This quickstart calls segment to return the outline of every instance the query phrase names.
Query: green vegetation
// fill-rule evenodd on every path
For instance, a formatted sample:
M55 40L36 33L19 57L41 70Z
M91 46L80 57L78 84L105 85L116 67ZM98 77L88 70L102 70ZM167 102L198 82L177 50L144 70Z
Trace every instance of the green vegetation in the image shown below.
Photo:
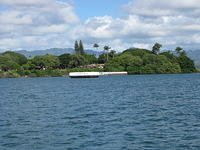
M100 47L99 46L96 42L93 46L96 50Z
M19 69L21 65L26 64L28 60L27 59L26 57L20 54L9 51L6 52L1 54L0 55L0 69L1 71L5 71Z
M160 47L161 49L162 45L158 43L157 44L156 42L152 48L152 53L154 54L158 54L160 51Z
M74 46L75 46L75 54L63 54L59 56L56 56L49 54L42 56L36 56L32 59L28 59L24 56L20 54L13 52L8 51L0 54L0 78L11 77L36 77L61 76L68 75L69 72L95 71L126 71L130 74L157 74L180 73L192 73L197 72L193 61L188 57L186 53L180 46L175 49L176 54L170 51L159 53L162 46L161 44L157 43L152 47L152 50L140 49L135 48L126 50L121 53L116 54L116 51L112 50L109 52L110 46L104 46L103 49L108 52L101 54L98 58L93 55L87 54L85 53L82 41L76 41ZM98 64L104 64L104 68L98 67L97 63ZM93 48L99 48L99 44L94 44ZM95 64L97 65L90 65Z
M75 41L74 48L76 54L84 55L84 49L82 41L80 40L78 44L78 41Z
M115 56L115 57L105 64L105 71L126 71L130 74L159 74L180 73L192 73L197 72L193 60L192 60L188 57L187 56L185 51L181 48L181 49L177 55L175 55L171 52L170 51L161 53L159 54L160 49L162 45L158 43L157 43L153 46L152 51L144 49L140 49L134 48L136 49L130 49L126 50L122 53ZM101 55L101 60L103 60Z
M108 56L109 50L112 48L108 46L104 46L104 50L107 51L107 56L106 54L107 58L106 56L106 62L108 62L109 57Z

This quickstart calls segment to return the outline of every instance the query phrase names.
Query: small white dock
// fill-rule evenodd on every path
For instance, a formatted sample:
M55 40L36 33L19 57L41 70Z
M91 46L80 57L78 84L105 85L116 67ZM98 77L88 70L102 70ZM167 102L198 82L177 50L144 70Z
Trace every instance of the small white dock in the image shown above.
M105 75L127 75L129 73L127 72L100 72L100 74Z
M69 75L69 77L74 78L98 78L99 76L112 75L126 75L129 73L125 72L70 72Z
M100 72L70 72L69 75L69 77L74 78L96 78L100 76Z

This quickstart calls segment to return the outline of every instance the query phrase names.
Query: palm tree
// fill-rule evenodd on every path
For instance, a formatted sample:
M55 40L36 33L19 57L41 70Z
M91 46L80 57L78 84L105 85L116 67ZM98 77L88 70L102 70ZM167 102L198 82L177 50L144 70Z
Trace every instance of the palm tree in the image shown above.
M93 46L94 48L98 49L99 46L96 42Z
M97 51L99 47L99 46L96 42L93 46L95 48L96 48ZM97 55L98 54L94 55L97 56Z
M180 54L180 56L186 56L187 54L185 50L182 50Z
M178 55L180 55L183 50L184 49L180 47L176 47L176 49L175 50Z
M108 46L104 46L104 50L107 51L107 62L108 60L108 55L109 49L110 49L112 48Z
M152 53L154 54L158 54L160 50L160 48L163 46L161 44L157 43L156 42L152 48Z
M116 52L115 50L111 50L111 52L109 52L113 55L112 56L114 60L114 56Z

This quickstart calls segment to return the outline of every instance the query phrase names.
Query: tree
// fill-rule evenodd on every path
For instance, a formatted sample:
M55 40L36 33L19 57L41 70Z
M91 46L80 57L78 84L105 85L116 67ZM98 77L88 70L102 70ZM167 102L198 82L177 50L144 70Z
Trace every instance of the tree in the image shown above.
M8 51L1 54L6 57L7 57L11 60L20 65L26 64L28 60L27 59L24 55L10 51Z
M183 50L184 49L180 47L176 47L176 49L175 50L178 55L180 55L180 54Z
M74 50L75 48L75 53L77 54L84 55L85 54L84 51L84 47L82 41L80 40L78 44L78 41L75 41Z
M131 48L129 49L128 49L123 52L122 53L122 54L127 53L132 55L141 57L141 58L146 54L152 54L152 51L147 50L145 49L135 48Z
M79 45L77 41L75 41L74 50L75 48L75 53L78 54L79 54Z
M9 51L8 51L6 52L5 52L1 54L0 55L0 70L6 71L13 70L17 70L19 69L21 65L26 64L28 60L27 59L24 55Z
M104 67L105 71L110 71L108 72L112 71L110 72L116 72L125 71L125 67L121 65L117 62L108 62L110 63L106 63L105 68Z
M19 69L20 68L19 64L14 61L7 56L1 55L0 56L0 70L4 71L15 70Z
M182 49L184 48L178 47L177 46L175 50L176 52L179 56L186 56L186 51L184 50Z
M40 56L35 56L31 61L32 64L36 65L36 68L39 69L49 69L58 68L56 67L60 66L60 62L57 56L52 55L50 54L46 54L48 55Z
M96 42L93 46L94 48L98 49L99 46Z
M131 72L133 72L133 70L132 68L137 68L139 71L139 69L143 64L143 60L138 56L134 56L130 54L124 54L120 55L111 60L105 64L105 67L106 71L128 71L132 70Z
M87 54L85 54L83 55L87 63L90 64L97 63L98 61L98 59L93 55Z
M106 55L104 54L100 54L102 55L99 55L98 59L98 63L101 64L107 63L106 62Z
M64 69L68 68L71 57L71 55L69 54L63 54L59 56L58 57L60 61L60 66L63 70Z
M152 48L152 53L154 54L158 54L160 50L160 48L163 46L161 44L157 43L156 42Z
M124 66L126 68L129 66L138 66L138 67L142 65L143 65L143 60L138 56L134 56L129 54L125 54L123 55L122 55L118 57L116 57L120 63L120 65ZM116 61L115 59L114 61Z
M79 55L72 55L71 54L70 59L68 67L71 68L73 68L81 66L87 64L87 62L84 57L85 56Z
M84 55L84 49L82 41L80 39L79 44L79 51L81 55Z
M110 49L112 48L108 46L104 46L104 50L107 51L107 62L108 60L108 55L109 49Z
M112 58L114 59L114 58L116 51L115 50L111 50L110 55L111 53Z
M167 57L169 61L173 63L177 63L177 56L175 56L171 51L168 51L160 53L160 55L163 55Z
M183 50L180 54L180 56L186 56L187 54L185 50Z
M192 61L189 57L182 55L178 57L178 62L180 66L183 73L187 73L196 72L196 70L193 60Z

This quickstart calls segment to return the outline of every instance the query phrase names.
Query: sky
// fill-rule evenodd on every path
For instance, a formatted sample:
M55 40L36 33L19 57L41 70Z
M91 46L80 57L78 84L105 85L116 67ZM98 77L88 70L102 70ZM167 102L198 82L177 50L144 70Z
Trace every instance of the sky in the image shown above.
M118 52L132 47L145 48L151 49L155 42L163 44L163 50L173 50L178 46L182 47L186 50L195 50L200 49L200 0L118 0L0 0L0 51L5 50L36 50L52 48L67 48L74 47L74 40L82 40L85 48L90 49L94 43L98 43L103 50L104 45L108 45Z
M83 20L97 16L105 16L105 15L114 17L118 17L122 15L123 14L123 10L121 8L122 5L126 4L131 1L129 0L74 0L76 1L71 1L73 5L74 3L75 9L75 13L76 11L78 15L81 20Z

